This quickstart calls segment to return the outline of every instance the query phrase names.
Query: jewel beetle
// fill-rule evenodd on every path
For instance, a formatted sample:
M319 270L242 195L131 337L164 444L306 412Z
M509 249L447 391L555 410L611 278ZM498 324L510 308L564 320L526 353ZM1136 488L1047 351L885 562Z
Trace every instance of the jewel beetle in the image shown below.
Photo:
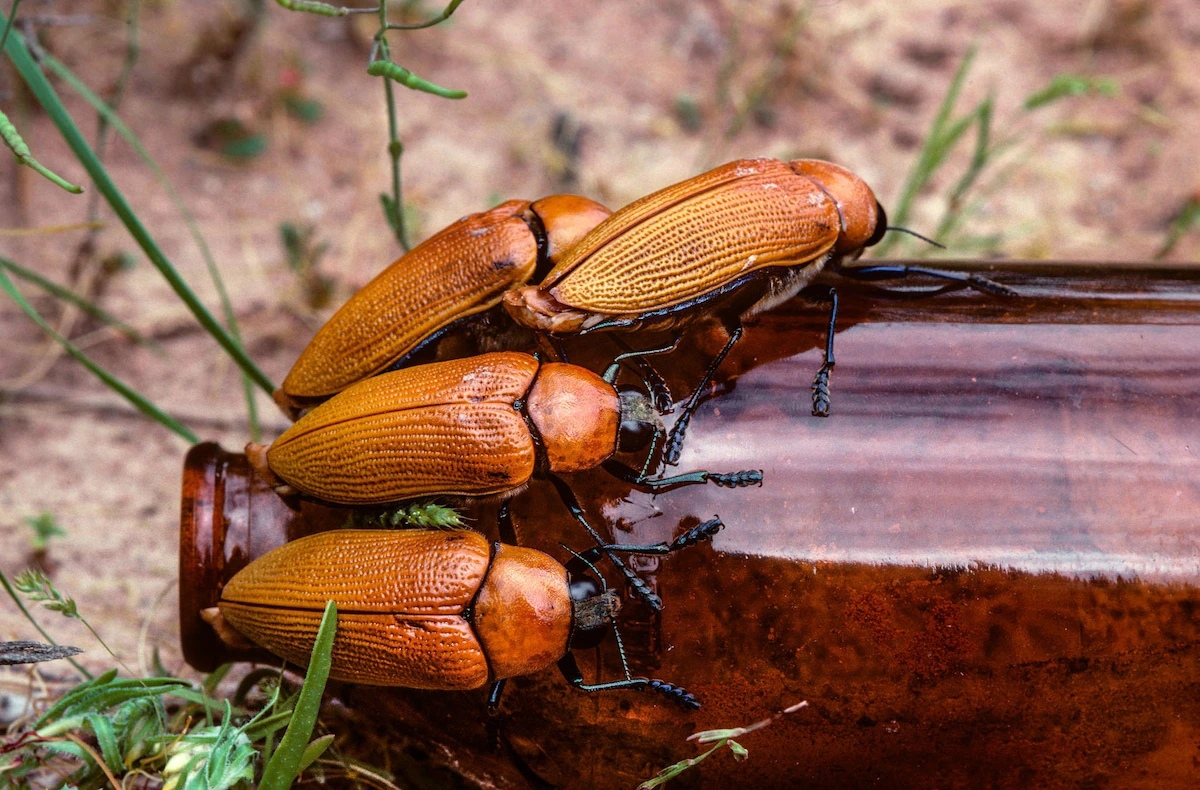
M538 285L519 286L505 293L502 304L519 324L550 334L580 334L604 330L668 329L702 317L712 317L724 324L729 337L674 424L665 455L667 463L677 462L684 433L706 385L731 347L742 337L742 321L791 298L827 267L842 275L873 279L917 273L952 279L988 292L1011 294L1006 288L978 276L913 267L844 267L841 263L858 258L864 249L878 243L888 228L884 211L866 181L842 166L819 160L782 161L764 158L737 160L642 198L615 212L576 243ZM814 382L814 415L828 414L828 376L834 364L832 342L837 293L831 290L832 308L825 360Z
M717 518L696 526L669 544L600 546L576 555L564 566L542 551L497 542L490 545L482 535L468 530L331 530L289 542L254 560L225 584L217 605L202 614L228 644L248 640L297 665L306 666L326 602L334 599L340 612L329 677L360 684L440 690L469 690L490 684L489 711L495 713L506 678L535 673L556 664L568 682L587 692L627 689L655 691L686 707L700 708L698 700L680 687L662 680L631 676L621 650L624 679L586 684L571 651L596 646L614 627L620 596L587 572L603 552L662 556L711 538L723 525Z
M357 381L398 366L438 340L452 327L472 322L484 324L485 331L495 332L488 320L506 290L541 276L557 262L565 250L611 213L604 206L580 196L554 195L535 201L510 200L488 211L466 216L437 233L388 266L348 300L312 338L275 394L276 403L294 421L303 410L328 398ZM509 345L500 340L494 348Z
M662 432L661 420L645 393L631 387L614 387L619 363L610 365L604 376L568 363L543 363L532 355L516 352L496 352L473 357L425 364L384 373L359 382L305 414L268 447L251 443L245 453L265 478L321 501L354 506L382 505L420 498L506 499L522 491L535 475L549 479L570 511L597 544L603 543L568 485L557 475L601 467L627 483L652 491L708 482L728 488L761 484L761 471L750 470L728 473L698 471L656 479L613 458L615 452L644 449ZM638 593L654 608L662 604L617 556L608 555Z

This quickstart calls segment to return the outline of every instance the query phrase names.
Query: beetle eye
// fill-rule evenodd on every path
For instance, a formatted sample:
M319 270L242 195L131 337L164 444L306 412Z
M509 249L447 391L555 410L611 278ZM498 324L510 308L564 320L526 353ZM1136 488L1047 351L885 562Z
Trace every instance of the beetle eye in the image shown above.
M617 445L620 452L633 452L645 449L660 429L660 421L646 395L634 387L623 386L618 388L620 403L620 420Z
M644 450L650 443L656 431L655 425L639 420L624 420L620 425L618 439L618 449L622 452L633 452Z
M864 246L869 247L879 243L888 229L887 215L882 205L877 203L876 207L877 211L877 215L875 227L873 234Z

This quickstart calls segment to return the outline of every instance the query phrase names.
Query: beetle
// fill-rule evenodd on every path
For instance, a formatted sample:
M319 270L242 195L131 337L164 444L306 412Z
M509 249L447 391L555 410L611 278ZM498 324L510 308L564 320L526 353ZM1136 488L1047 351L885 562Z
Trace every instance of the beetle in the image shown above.
M505 290L541 276L583 235L611 213L607 208L589 199L572 195L554 195L535 201L510 200L490 210L463 217L396 260L348 300L312 338L273 397L282 410L294 420L305 409L328 398L357 381L395 367L402 366L456 326L487 322ZM501 339L496 347L512 346Z
M875 278L908 274L925 274L963 282L984 291L1009 295L1013 292L980 276L912 267L842 267L880 240L888 228L884 210L865 181L845 167L820 160L780 160L762 158L737 160L637 200L602 221L569 250L539 284L513 288L504 294L503 306L519 324L552 334L581 334L604 330L669 329L700 317L714 317L724 325L729 338L686 403L672 429L664 459L670 464L677 462L684 433L701 396L724 357L743 334L743 321L794 296L826 268L847 276ZM832 308L825 360L813 383L814 415L828 415L828 376L834 364L832 342L837 293L831 289Z
M202 614L226 643L235 646L247 640L294 664L306 666L327 600L335 600L339 614L329 677L354 683L439 690L470 690L490 684L488 711L495 714L506 678L535 673L555 663L571 685L588 692L624 689L653 690L686 707L698 710L700 703L683 688L661 680L631 676L621 648L624 679L586 684L571 650L597 646L610 630L614 632L620 597L586 572L602 552L662 556L711 538L724 526L716 517L693 528L669 544L598 546L574 557L564 566L542 551L497 542L491 545L475 531L402 530L390 531L342 529L314 534L277 547L247 565L224 586L218 604Z
M534 356L517 352L495 352L474 357L433 363L392 371L358 382L301 417L268 448L251 442L245 453L266 480L323 501L356 506L381 505L419 498L507 499L523 490L535 475L549 478L573 516L599 545L602 541L567 484L557 475L601 467L622 480L651 491L710 482L727 488L761 484L760 470L723 473L701 471L655 479L612 458L618 450L641 450L661 433L661 421L645 394L633 387L614 387L619 359L602 376L568 363L543 363ZM653 608L661 603L617 556L609 557Z

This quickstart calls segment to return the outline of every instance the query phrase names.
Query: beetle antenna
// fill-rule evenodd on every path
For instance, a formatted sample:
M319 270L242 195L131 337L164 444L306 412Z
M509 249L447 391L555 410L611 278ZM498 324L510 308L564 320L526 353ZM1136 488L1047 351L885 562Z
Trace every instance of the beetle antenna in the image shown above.
M565 544L560 542L559 545L581 563L587 566L595 575L599 579L603 593L608 591L606 579L594 564L584 556Z
M560 542L559 545L577 560L588 567L599 581L603 592L608 593L608 588L606 579L596 566L584 556L570 547ZM631 680L632 676L628 664L622 641L615 617L609 621L617 647L626 680Z
M941 249L946 249L946 246L910 229L899 226L889 226L884 227L886 231L899 231L913 236Z
M663 434L663 428L659 425L655 425L650 445L647 453L644 459L642 468L640 472L640 477L644 478L648 477L650 464L656 453L659 440Z
M618 651L623 670L624 676L626 680L632 680L632 676L627 661L626 654L624 650L623 643L615 617L611 622L612 632Z

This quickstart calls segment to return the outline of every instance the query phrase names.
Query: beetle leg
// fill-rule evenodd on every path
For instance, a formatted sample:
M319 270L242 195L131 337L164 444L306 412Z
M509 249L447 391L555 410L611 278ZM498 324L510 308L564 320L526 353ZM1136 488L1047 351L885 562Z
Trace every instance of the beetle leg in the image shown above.
M500 503L497 514L498 533L502 542L514 545L519 545L518 539L509 508L509 500L506 499Z
M830 400L829 376L835 365L833 349L838 303L837 289L829 288L829 295L831 305L824 362L815 377L812 386L812 416L825 417L829 416Z
M608 558L616 569L623 575L635 594L645 602L653 611L660 611L663 605L660 597L651 590L648 584L631 569L614 552L602 550L606 543L598 532L587 520L586 515L573 492L564 480L552 474L546 476L556 488L564 504L573 516L584 528Z
M621 360L632 359L637 368L638 373L651 397L653 408L660 414L670 414L673 410L673 399L669 386L658 371L643 357L647 355L673 351L679 343L678 336L670 346L659 349L651 349L639 352L634 351L619 335L612 335L613 342L624 352L614 362L614 366ZM615 382L616 370L611 366L613 380L606 378L610 384Z
M487 712L489 716L493 717L498 715L499 711L500 700L506 684L506 679L497 679L491 685L489 691L487 705Z
M829 267L838 274L849 278L870 281L901 278L913 275L921 275L962 284L981 292L996 296L1011 297L1020 296L1017 291L978 274L901 264L858 266L845 266L834 264Z
M607 544L596 547L577 555L580 564L597 559L600 551L617 551L630 554L649 555L666 555L689 547L705 540L709 540L725 526L719 516L697 525L669 543L663 542L652 544Z
M552 334L538 332L537 336L542 344L549 347L551 357L558 362L567 363L568 361L566 350L561 338ZM540 351L533 354L539 361L543 361Z
M602 464L603 468L615 477L636 486L655 492L666 490L685 485L711 483L724 487L742 487L762 484L762 470L746 470L730 473L714 473L702 470L661 478L650 478L616 459L610 459Z
M701 398L728 352L743 334L743 327L740 318L731 320L731 324L726 327L729 332L729 340L707 369L700 383L693 392L670 431L663 459L667 465L677 465L681 453L684 437L693 413L697 407Z
M621 680L592 684L585 683L573 654L569 653L558 662L558 666L565 679L575 687L590 693L613 690L628 689L642 690L647 689L655 691L667 696L678 704L691 709L699 709L701 705L692 694L680 687L662 680L640 677L628 677Z

